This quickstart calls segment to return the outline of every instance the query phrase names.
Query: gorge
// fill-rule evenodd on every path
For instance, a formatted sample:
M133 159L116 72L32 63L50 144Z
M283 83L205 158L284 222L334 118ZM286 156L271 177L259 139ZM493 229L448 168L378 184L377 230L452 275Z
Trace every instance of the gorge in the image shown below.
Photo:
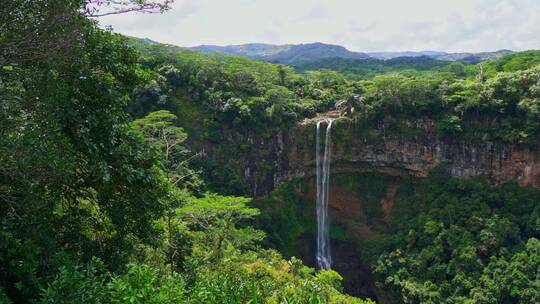
M527 304L540 302L540 51L450 54L442 60L422 56L373 59L320 43L286 47L286 52L273 56L265 44L239 46L239 50L255 51L272 63L218 53L203 53L172 45L122 35L100 26L96 17L146 8L165 12L172 1L164 1L163 6L147 6L148 1L69 0L45 1L8 0L2 5L0 43L0 303L171 303L199 304L203 303L432 304L436 303ZM380 54L386 56L412 53Z
M422 187L430 188L441 173L451 179L488 180L487 188L514 182L524 187L540 185L540 153L536 148L525 145L511 145L485 140L462 140L440 135L435 128L435 122L427 117L413 120L397 121L387 116L370 127L330 112L323 116L305 120L294 127L276 132L271 138L261 139L250 134L242 140L252 143L252 149L246 156L246 163L250 175L243 176L250 185L251 194L259 198L258 206L270 222L263 221L270 243L288 256L298 256L308 265L321 268L321 245L325 240L332 249L332 267L345 278L345 289L349 294L376 299L383 303L393 303L387 292L376 286L373 270L375 246L381 239L389 238L396 224L395 220L401 221L404 214L409 214L414 210L429 210L430 205L415 195L424 196ZM326 191L323 184L324 152L313 147L324 147L322 140L327 119L332 119L332 140L323 142L330 144L332 164L327 173L332 175ZM321 241L321 228L325 227L320 212L321 198L327 195L328 216L332 219L328 229L329 238ZM263 172L257 153L269 153L266 159L271 166L265 165ZM310 221L315 221L316 227L311 228ZM234 139L242 142L241 136Z
M318 244L322 219L317 212L322 192L322 160L322 143L325 121L332 120L330 149L332 164L327 173L331 175L328 187L328 217L332 219L329 224L327 244L332 248L332 268L344 277L344 291L352 295L374 299L382 303L400 303L399 295L415 298L410 303L422 303L415 295L417 278L443 285L435 292L442 298L451 297L451 287L445 289L446 280L456 280L464 270L470 277L463 287L480 284L480 272L455 268L463 252L475 251L477 261L486 269L494 266L485 258L537 235L534 229L537 191L540 184L540 152L532 136L530 141L513 138L529 120L521 118L522 113L507 110L519 97L512 97L509 106L499 113L475 108L458 116L448 116L457 106L446 101L449 97L431 94L447 87L444 81L425 88L413 81L389 79L393 81L404 81L403 88L392 93L386 91L390 85L381 80L382 93L373 89L362 98L353 98L349 107L341 108L333 101L328 110L280 127L273 125L258 129L241 128L242 122L225 120L218 128L208 127L227 142L197 135L196 130L186 129L193 135L189 141L189 148L194 151L205 150L206 172L214 172L212 168L228 167L226 178L214 175L209 178L220 191L245 194L256 198L255 205L262 211L258 226L266 232L265 246L278 249L287 258L298 257L308 266L321 269ZM525 72L519 85L532 85L524 91L512 91L527 96L538 81L538 74ZM500 82L487 82L478 94L494 94L509 84L502 78ZM404 104L396 108L372 108L386 98L388 94L398 94L390 101ZM521 231L525 238L521 241L503 232L493 231L495 226L510 231ZM180 98L181 106L193 113L200 110L188 99ZM179 117L187 128L196 123L180 112ZM457 235L464 242L457 244L449 235ZM442 269L448 269L448 279L441 274ZM429 105L415 105L419 98ZM432 250L431 254L415 252L419 250ZM403 277L395 277L395 273L408 273ZM222 157L233 153L237 158ZM318 138L320 150L316 150Z

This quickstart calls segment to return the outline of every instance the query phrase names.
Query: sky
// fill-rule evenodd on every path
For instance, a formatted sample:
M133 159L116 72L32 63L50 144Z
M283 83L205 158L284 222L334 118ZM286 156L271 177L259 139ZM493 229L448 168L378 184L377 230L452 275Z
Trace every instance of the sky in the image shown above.
M99 17L100 26L113 26L115 32L181 46L192 46L204 44L226 45L250 43L292 44L318 42L342 45L353 51L411 51L432 50L454 52L469 52L492 51L500 49L524 50L529 49L540 49L540 0L253 0L176 0L171 10L161 14L148 14L136 13Z

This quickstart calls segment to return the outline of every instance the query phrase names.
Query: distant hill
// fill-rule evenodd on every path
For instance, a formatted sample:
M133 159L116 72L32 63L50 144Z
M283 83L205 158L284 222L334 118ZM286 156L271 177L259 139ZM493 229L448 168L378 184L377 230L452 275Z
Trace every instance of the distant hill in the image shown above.
M368 79L378 75L393 72L415 71L419 73L446 66L451 62L439 60L428 56L419 56L417 57L399 57L385 60L376 58L358 59L334 58L327 58L313 61L303 64L296 65L297 70L302 71L325 69L339 71L353 78L360 79Z
M160 44L160 43L149 38L145 38L143 39L139 39L142 40L147 43L152 45L153 44ZM139 38L132 37L131 38L137 39Z
M475 64L485 60L492 61L505 58L515 53L509 50L501 50L493 52L469 53L450 53L438 51L373 52L365 53L351 51L342 46L322 43L294 44L279 45L256 43L224 46L212 45L204 45L186 48L170 45L165 45L172 49L187 50L217 55L229 55L267 62L290 65L300 71L327 69L341 72L353 78L368 79L381 74L396 72L412 75L416 75L429 73L448 72L447 66L454 61L460 61L466 64ZM133 45L153 45L159 43L150 39L143 39L131 37Z
M268 44L250 44L223 46L204 45L188 48L188 49L207 53L214 52L220 52L253 59L283 64L297 65L313 61L329 58L360 59L370 58L366 53L354 52L348 50L342 46L320 43L310 43L308 44L274 45Z
M477 63L481 61L488 60L497 59L505 55L515 53L510 50L497 50L499 51L492 52L470 53L451 53L436 57L436 58L440 60L451 61L462 61L468 63Z
M403 57L411 58L420 57L429 57L444 61L461 61L467 63L477 63L481 61L496 59L513 52L509 50L501 50L493 52L469 53L451 53L440 51L407 51L385 52L367 52L367 53L351 51L342 46L322 43L318 43L277 45L269 44L248 44L221 46L213 45L204 45L186 48L195 51L210 53L215 52L250 58L252 59L296 66L303 66L313 62L329 59L361 59L372 58L386 60Z
M379 59L391 59L401 57L423 57L425 56L438 59L438 60L451 61L462 61L468 63L477 63L481 61L488 60L496 59L506 55L514 52L510 50L497 50L499 51L491 52L469 53L468 52L462 53L451 53L436 51L414 51L392 52L368 52L367 54L371 57Z
M399 52L368 52L367 54L371 57L379 59L391 59L401 57L421 57L425 56L435 58L446 55L449 53L437 51L401 51Z
M516 52L511 53L503 56L495 60L491 60L483 64L484 70L484 74L488 77L496 76L495 75L500 72L512 72L529 69L536 66L540 66L540 50L528 50L530 51Z
M262 44L258 44L252 43L254 44L231 45L227 46L209 45L203 45L192 47L186 48L190 50L197 51L207 53L211 53L216 52L229 54L244 57L248 57L254 59L259 59L259 60L272 57L281 52L284 52L289 50L291 46L289 45L280 45Z

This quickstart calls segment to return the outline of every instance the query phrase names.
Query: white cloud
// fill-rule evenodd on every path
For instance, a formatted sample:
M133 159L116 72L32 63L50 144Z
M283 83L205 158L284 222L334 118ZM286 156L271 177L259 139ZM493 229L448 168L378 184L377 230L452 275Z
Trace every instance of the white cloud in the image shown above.
M355 51L406 50L484 51L505 48L519 50L540 48L540 1L536 0L344 0L177 0L172 10L162 15L131 14L102 17L99 22L104 26L111 25L118 32L139 37L147 37L158 41L185 46L204 44L217 44L221 45L260 42L281 44L290 43L324 42L343 45Z

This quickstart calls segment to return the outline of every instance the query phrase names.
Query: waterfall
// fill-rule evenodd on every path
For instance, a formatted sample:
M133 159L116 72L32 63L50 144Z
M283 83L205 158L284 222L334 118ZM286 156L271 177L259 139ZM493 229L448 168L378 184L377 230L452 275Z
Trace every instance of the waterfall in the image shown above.
M320 134L320 130L321 122L318 122L316 128L316 186L317 192L316 199L317 221L317 242L316 257L317 267L320 269L330 269L332 262L330 248L329 225L328 209L329 187L330 172L331 152L331 128L333 120L330 119L326 121L327 123L324 145L324 153L321 164L320 145L321 145Z

